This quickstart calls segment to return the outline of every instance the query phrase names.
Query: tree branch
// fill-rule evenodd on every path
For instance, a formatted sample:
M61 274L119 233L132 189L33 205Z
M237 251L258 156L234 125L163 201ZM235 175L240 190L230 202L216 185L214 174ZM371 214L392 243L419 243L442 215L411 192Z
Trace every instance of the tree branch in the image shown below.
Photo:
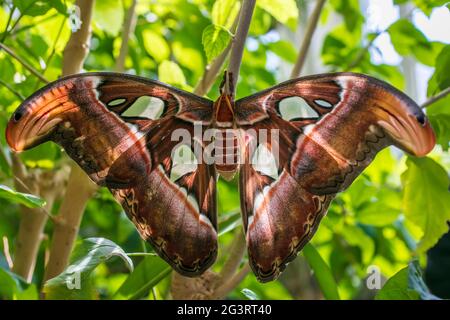
M21 93L15 90L12 86L0 79L0 84L7 88L10 92L12 92L15 96L21 100L24 100L25 98Z
M115 70L118 72L123 72L124 70L125 60L128 54L128 50L129 46L128 44L130 36L134 32L136 21L136 16L135 12L137 0L133 0L128 10L122 33L122 40L119 55L117 59Z
M317 27L318 22L324 5L327 0L317 0L316 5L308 22L304 37L301 45L297 59L293 69L291 73L291 78L297 78L301 74L311 42L312 38Z
M244 234L242 229L239 229L236 233L233 241L231 245L231 249L229 251L229 256L222 269L220 272L221 280L219 286L223 283L228 281L234 274L239 267L246 249L246 243Z
M44 208L28 208L23 206L21 209L21 215L19 231L17 236L13 271L25 278L27 282L31 282L35 267L36 260L41 242L43 238L43 231L48 218L48 213L53 206L56 195L55 190L62 187L54 185L54 189L39 190L39 193L34 193L39 195L46 200L46 204ZM52 181L56 183L54 177L49 177L48 181ZM20 190L24 188L19 188L19 184L17 184L17 189Z
M438 101L446 97L446 96L450 94L450 87L449 87L445 89L438 94L430 98L424 103L423 103L421 107L424 108L426 108Z
M242 6L239 16L239 20L237 29L235 37L232 42L230 60L228 70L232 75L232 95L234 96L241 63L246 40L255 5L257 0L244 0Z
M46 200L46 204L44 208L28 208L24 206L20 206L20 213L21 217L14 256L14 266L12 270L26 279L27 282L31 282L35 266L37 256L43 235L43 231L50 214L54 201L58 195L58 190L61 190L64 179L63 172L56 173L45 171L38 171L28 172L16 154L11 154L12 162L12 168L14 175L14 182L17 190L19 191L38 195Z
M15 59L26 69L35 76L45 83L49 83L49 81L33 67L26 61L15 53L13 50L8 47L3 43L0 42L0 48L1 48L8 54Z
M363 60L365 56L368 52L371 47L380 34L384 33L383 32L375 35L358 53L353 61L347 66L346 71L350 71L359 65Z
M83 67L84 61L89 51L89 44L91 33L90 25L94 2L96 0L77 0L75 4L80 8L80 20L82 21L81 28L72 34L69 39L63 52L63 64L62 71L65 76L77 73L81 71Z
M55 217L54 228L49 259L45 274L45 280L51 279L61 273L67 265L72 248L77 235L80 223L87 203L97 188L89 179L79 166L74 164L71 169L71 173L69 179L64 198L61 204L58 215Z
M228 281L224 283L214 291L214 295L213 295L212 299L224 299L233 289L239 285L239 284L251 270L250 266L248 264L244 265L242 269L238 272Z
M74 241L75 241L81 219L87 202L95 191L96 187L87 176L77 165L73 163L65 195L60 207L59 212L55 219L55 224L49 258L44 278L46 280L54 277L62 272L67 265ZM94 2L94 0L77 0L76 3L80 10L82 24L79 30L71 34L63 53L63 75L68 75L80 72L89 50L89 44L91 32L90 26Z

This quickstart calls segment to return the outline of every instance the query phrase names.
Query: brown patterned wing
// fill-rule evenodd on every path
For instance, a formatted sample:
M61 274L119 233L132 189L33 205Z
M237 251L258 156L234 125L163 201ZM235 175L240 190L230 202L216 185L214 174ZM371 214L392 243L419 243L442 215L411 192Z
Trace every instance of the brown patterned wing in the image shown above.
M416 156L423 156L431 150L436 142L430 125L420 107L404 94L387 84L368 76L349 73L338 73L313 76L292 80L236 102L237 123L246 133L245 160L240 170L241 203L251 266L261 282L275 279L313 235L336 193L347 188L373 159L378 151L387 146L394 145ZM265 147L274 164L261 165L257 155L261 150L261 146Z
M151 242L158 253L179 272L188 276L200 274L214 262L217 250L215 170L213 166L197 164L175 176L173 170L173 152L181 142L171 136L178 128L188 138L181 143L193 147L194 122L201 126L209 126L212 116L212 102L161 83L134 76L112 73L88 73L68 77L50 84L34 94L20 105L8 124L6 135L9 144L14 151L21 151L47 141L54 141L63 147L66 151L98 185L108 187L123 207L130 219L134 222L142 237Z

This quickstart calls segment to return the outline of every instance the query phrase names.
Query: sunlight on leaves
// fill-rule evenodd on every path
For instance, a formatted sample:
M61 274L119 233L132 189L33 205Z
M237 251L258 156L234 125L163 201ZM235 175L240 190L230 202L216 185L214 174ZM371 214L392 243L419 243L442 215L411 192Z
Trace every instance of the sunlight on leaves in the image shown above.
M89 238L83 240L77 244L71 256L71 262L67 268L58 276L47 281L44 286L43 291L46 295L46 299L95 299L96 293L90 280L90 275L99 264L107 261L115 256L119 257L124 261L127 268L131 271L133 270L133 262L126 254L123 249L113 242L104 238Z
M295 0L261 0L257 1L257 6L258 6L267 12L271 15L277 20L281 23L286 25L292 29L296 27L297 23L298 15L298 9Z
M414 260L408 264L408 266L401 270L389 279L378 293L376 297L377 300L439 300L439 298L431 294L423 279L421 270L418 261Z
M143 260L139 263L131 274L127 278L118 290L114 296L114 299L136 299L140 298L146 294L164 278L170 273L172 269L167 263L157 256L145 256Z
M42 207L46 204L45 200L33 195L25 193L18 192L4 185L0 185L0 198L6 199L12 202L22 204L30 208L35 208Z
M407 169L402 175L402 181L404 189L403 196L403 207L406 218L410 220L416 225L421 228L424 234L417 248L417 252L423 252L435 245L440 237L449 229L447 222L450 220L450 202L449 181L448 174L444 168L435 161L430 158L417 158L409 157L407 161Z
M114 36L117 35L122 28L122 25L124 17L124 9L122 0L96 0L94 6L94 20L97 25L103 30L108 33Z
M231 35L229 31L222 27L217 25L211 24L204 29L202 37L202 43L207 57L209 62L221 54L223 50L227 47L231 39Z

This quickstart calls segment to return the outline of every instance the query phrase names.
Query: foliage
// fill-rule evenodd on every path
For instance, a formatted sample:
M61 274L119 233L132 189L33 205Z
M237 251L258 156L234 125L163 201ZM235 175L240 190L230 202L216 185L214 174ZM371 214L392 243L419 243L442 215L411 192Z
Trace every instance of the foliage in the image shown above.
M72 261L63 273L47 281L43 287L43 291L48 299L88 299L96 297L96 293L91 284L90 275L99 264L108 260L114 256L118 256L123 260L130 271L133 271L133 262L119 246L111 241L103 238L89 238L82 241L74 248L71 259Z
M377 293L376 299L381 300L416 300L420 299L425 300L437 300L438 298L429 292L429 290L423 280L419 264L415 259L414 261L410 262L408 266L398 272L388 280L381 290Z
M8 187L3 185L0 185L0 198L3 198L13 202L19 203L31 208L36 207L41 207L45 205L45 200L42 199L33 195L19 192L15 191Z
M448 229L450 217L449 187L450 95L427 107L427 113L436 132L438 145L428 158L418 159L406 156L395 149L384 149L348 190L338 195L312 241L297 259L306 259L305 270L299 270L297 262L290 264L281 279L267 284L259 284L250 273L227 297L238 299L285 299L300 298L305 290L316 292L316 296L331 299L359 299L364 288L367 267L377 265L388 280L376 299L434 299L422 279L419 268L426 265L426 253ZM16 252L21 206L42 207L46 197L16 192L11 152L6 146L4 134L0 134L0 235L10 246L0 245L0 299L38 299L41 291L46 292L47 298L126 299L166 299L170 297L170 267L153 253L149 245L142 242L134 228L107 190L101 188L88 203L78 234L78 244L72 254L71 263L64 273L44 283L44 261L50 247L50 240L43 241L38 252L35 272L30 284L10 270L7 261ZM138 1L136 8L136 24L128 43L128 55L125 60L125 71L159 80L190 91L194 90L209 63L219 56L234 37L234 25L241 3L233 0L162 0L158 1ZM398 54L435 70L427 85L427 97L433 96L450 87L450 44L430 40L407 15L383 30L368 30L366 17L357 0L331 0L326 3L318 29L328 30L317 52L308 53L312 64L321 64L329 71L352 71L366 73L389 82L400 89L405 89L406 80L401 66L376 62L380 52L375 45L380 36L388 37ZM297 44L292 41L295 29L305 27L307 0L257 0L237 86L237 97L246 96L285 80L297 58ZM0 2L0 42L7 46L48 80L55 80L61 75L62 55L70 33L68 9L72 7L74 1L53 0L49 1L12 0ZM88 57L84 66L86 71L114 70L122 42L123 28L131 0L97 0L94 9L92 38ZM44 84L19 61L0 48L0 132L4 132L8 118L21 101ZM225 252L233 239L234 232L241 227L239 199L236 180L228 182L219 179L218 188L219 231L220 253ZM67 156L56 146L50 143L19 155L20 159L31 173L59 172L67 166ZM417 11L429 16L434 8L445 5L447 1L401 0L396 5L408 3ZM298 292L292 284L299 284L298 272L305 272L309 278L312 269L315 285ZM68 290L67 279L76 269L81 272L81 290ZM207 95L212 99L218 97L218 78ZM54 229L54 220L49 220L44 231L50 238ZM225 253L212 268L219 272L227 258ZM59 195L49 213L55 212L62 202ZM125 263L117 259L108 259L118 254ZM419 257L420 265L410 260Z

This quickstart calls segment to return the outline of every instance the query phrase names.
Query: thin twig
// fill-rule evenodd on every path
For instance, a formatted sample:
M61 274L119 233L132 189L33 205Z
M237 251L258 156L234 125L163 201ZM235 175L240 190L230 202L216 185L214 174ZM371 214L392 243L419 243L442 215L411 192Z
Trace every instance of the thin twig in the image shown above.
M31 21L33 21L31 24L23 25L8 33L8 36L15 36L19 34L32 28L35 28L36 26L41 24L54 18L59 16L59 13L54 13L54 14L47 16L47 15L40 19L37 17Z
M129 39L134 30L136 21L136 8L137 0L133 0L128 10L122 33L122 40L119 55L116 64L115 70L119 72L123 72L124 70L125 60L128 54L129 43Z
M95 191L96 187L78 165L73 163L64 196L59 209L58 214L55 218L55 222L49 258L45 272L44 279L47 280L54 277L62 272L68 264L69 258L87 202L91 197ZM72 34L69 39L63 52L63 65L62 67L63 75L75 74L81 71L86 57L89 51L89 45L91 33L91 20L94 4L94 0L77 0L76 4L80 9L80 19L82 22L81 28Z
M359 65L363 60L365 56L369 51L369 50L372 46L379 35L385 32L384 30L383 32L379 33L376 34L358 53L353 61L347 66L346 71L349 71L353 69Z
M239 16L239 20L237 29L235 37L233 41L231 49L229 66L228 70L232 77L232 90L231 94L234 96L241 63L245 44L253 13L256 2L256 0L244 0L242 6Z
M448 95L450 94L450 87L449 87L445 89L438 94L430 98L424 103L423 103L421 107L424 108L426 108L433 104L439 100L444 98Z
M293 69L291 73L291 78L295 78L300 75L304 65L306 58L311 42L313 35L317 27L318 22L324 5L327 0L317 0L317 2L310 19L308 21L307 27L305 33L299 52L296 62Z
M242 260L242 258L245 253L246 246L245 237L241 228L236 233L234 237L233 244L232 242L228 259L225 262L220 272L221 280L219 286L223 284L221 283L227 282L230 277L234 275L240 264Z
M10 10L10 11L7 22L5 26L4 32L3 33L2 38L0 42L4 42L8 34L8 28L9 28L12 17L16 8L16 7L14 4Z
M376 33L372 38L358 53L353 61L349 63L345 69L347 71L349 71L355 68L363 61L364 57L372 46L379 36L387 32L391 26L390 24L388 27L381 31L376 32ZM413 13L415 8L412 8L403 18L407 18L411 16Z
M15 90L12 86L0 79L0 84L4 86L5 87L16 96L21 100L24 100L25 98L21 93Z
M25 190L23 191L30 194L34 194L37 192L34 192L27 186L25 182L16 175L14 177L15 182L16 182ZM40 211L46 215L52 221L54 220L54 216L44 207L40 207L42 208L34 208L35 210ZM48 202L47 200L46 202Z
M62 20L61 24L58 30L58 32L56 36L52 46L52 50L45 62L45 66L43 70L42 69L42 74L44 75L56 52L56 46L61 36L67 18L64 16ZM38 87L40 82L39 79L36 83L35 88L36 91Z
M203 95L207 94L209 90L213 84L223 65L230 51L231 47L231 42L222 53L210 64L205 68L205 71L202 77L196 86L193 92L197 95L203 96Z
M22 58L19 56L11 49L4 44L0 42L0 48L1 48L20 63L29 71L35 76L45 83L49 83L49 81L33 67L27 62Z

